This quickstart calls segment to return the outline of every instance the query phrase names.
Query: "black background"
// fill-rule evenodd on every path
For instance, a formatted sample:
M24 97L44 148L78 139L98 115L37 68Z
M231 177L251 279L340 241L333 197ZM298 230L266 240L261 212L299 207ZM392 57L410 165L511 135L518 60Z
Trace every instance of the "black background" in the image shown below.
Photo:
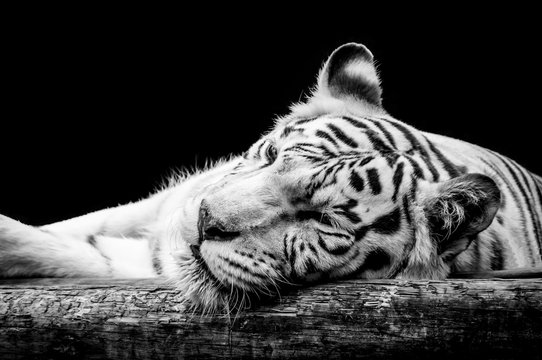
M292 102L300 99L314 83L321 64L337 46L350 41L362 42L370 48L378 62L384 91L384 106L390 114L423 130L459 138L491 148L513 158L535 172L542 173L539 155L540 29L528 16L529 10L514 12L504 9L499 14L439 11L414 18L405 15L400 23L379 14L369 25L367 14L347 17L348 9L342 14L297 15L286 19L276 17L268 21L256 16L198 16L185 9L129 12L125 9L116 12L61 9L43 14L40 8L6 14L11 21L4 23L2 82L0 213L31 224L43 224L141 198L160 185L173 168L200 166L207 160L243 151L271 126L273 117L285 113Z

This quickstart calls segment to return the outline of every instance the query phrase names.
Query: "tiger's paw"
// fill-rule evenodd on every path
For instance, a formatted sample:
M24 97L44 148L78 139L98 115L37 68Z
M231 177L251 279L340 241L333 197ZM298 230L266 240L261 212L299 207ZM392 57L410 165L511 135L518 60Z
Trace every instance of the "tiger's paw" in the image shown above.
M31 227L13 219L3 215L0 215L0 278L5 277L11 277L19 275L19 265L25 260L25 247L27 247L27 240L34 235Z

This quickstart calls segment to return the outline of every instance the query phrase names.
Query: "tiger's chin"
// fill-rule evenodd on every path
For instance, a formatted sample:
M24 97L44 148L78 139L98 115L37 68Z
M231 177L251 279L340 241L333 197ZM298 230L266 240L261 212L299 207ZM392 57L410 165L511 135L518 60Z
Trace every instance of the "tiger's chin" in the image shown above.
M227 281L220 280L212 272L201 256L198 256L197 250L192 250L195 254L182 254L178 255L176 260L177 270L175 275L170 277L170 281L176 288L183 289L181 295L185 311L199 313L203 315L226 315L237 314L239 311L251 308L256 303L277 298L279 294L279 289L275 288L271 292L268 287L262 287L257 284L250 286L240 280L237 284L234 278Z

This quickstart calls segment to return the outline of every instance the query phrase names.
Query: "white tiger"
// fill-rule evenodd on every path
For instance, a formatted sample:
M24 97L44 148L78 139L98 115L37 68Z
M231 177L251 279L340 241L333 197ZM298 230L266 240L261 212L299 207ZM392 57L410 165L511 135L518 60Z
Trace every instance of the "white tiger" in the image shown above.
M320 71L316 88L306 101L292 106L289 114L276 120L274 128L260 139L242 156L235 156L195 173L178 176L169 185L143 200L41 227L28 226L7 217L0 217L0 277L40 276L63 277L150 277L164 275L173 281L191 305L213 311L240 305L246 294L276 294L286 284L355 276L363 278L446 278L452 271L498 269L541 265L541 180L514 162L489 150L451 138L422 132L391 117L381 106L381 90L372 55L363 45L349 43L336 49Z

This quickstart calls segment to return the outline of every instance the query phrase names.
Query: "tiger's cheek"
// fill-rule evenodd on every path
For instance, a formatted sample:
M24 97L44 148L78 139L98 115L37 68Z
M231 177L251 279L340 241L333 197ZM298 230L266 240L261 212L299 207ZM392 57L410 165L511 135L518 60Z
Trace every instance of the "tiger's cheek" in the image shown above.
M328 236L323 236L317 229L311 228L310 230L306 224L295 228L283 235L281 245L282 252L281 255L285 262L287 270L287 274L293 279L305 282L309 282L317 279L347 265L352 258L358 255L358 251L353 245L352 241L345 241L345 239L332 239Z

